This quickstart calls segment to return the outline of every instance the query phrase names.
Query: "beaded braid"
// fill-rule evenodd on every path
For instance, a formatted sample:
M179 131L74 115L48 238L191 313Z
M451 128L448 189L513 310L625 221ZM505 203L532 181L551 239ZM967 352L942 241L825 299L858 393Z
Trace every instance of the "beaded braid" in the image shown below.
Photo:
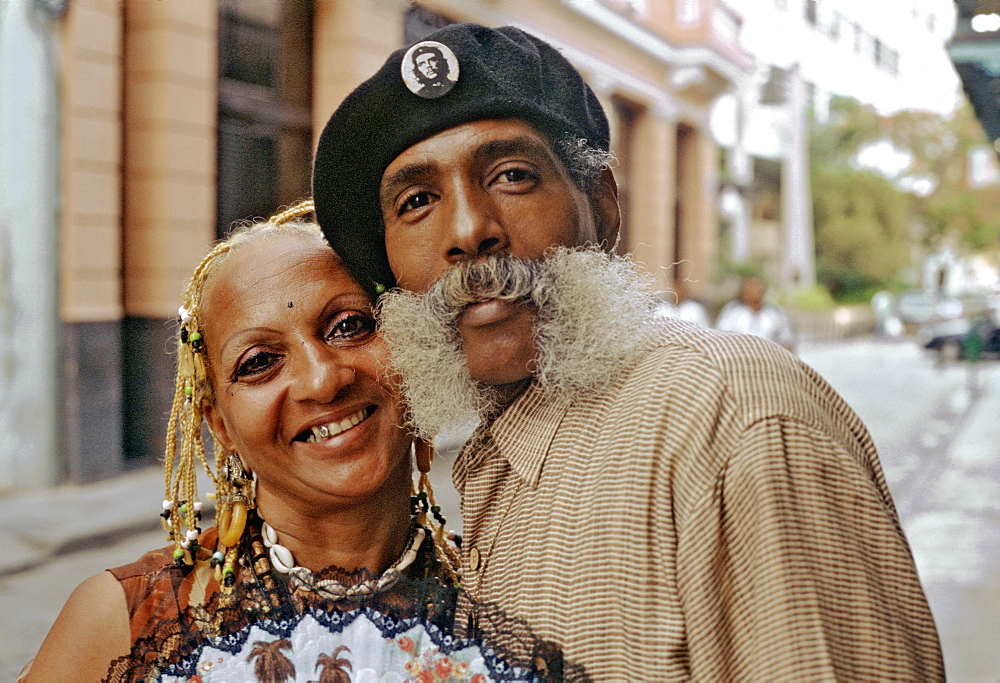
M230 512L232 503L241 493L222 472L227 455L216 440L214 448L214 467L208 464L202 432L204 420L202 405L214 397L205 362L205 349L200 327L202 298L206 282L224 259L233 249L257 235L278 229L321 237L319 227L312 223L293 220L314 211L312 200L307 200L296 204L268 220L242 224L228 237L214 246L196 268L186 286L182 304L178 311L177 364L175 387L167 429L165 460L165 494L161 516L170 541L174 542L174 558L179 567L191 567L198 559L198 540L202 507L197 488L196 460L214 485L218 520ZM217 567L224 563L231 574L236 558L235 546L227 549L220 547L213 557L212 564Z
M462 566L455 547L461 542L454 533L446 530L446 521L436 500L428 474L434 457L434 447L428 442L415 438L413 444L414 455L419 473L417 490L411 489L411 508L418 524L431 530L435 549L445 568L450 581L457 586L460 582L459 571Z

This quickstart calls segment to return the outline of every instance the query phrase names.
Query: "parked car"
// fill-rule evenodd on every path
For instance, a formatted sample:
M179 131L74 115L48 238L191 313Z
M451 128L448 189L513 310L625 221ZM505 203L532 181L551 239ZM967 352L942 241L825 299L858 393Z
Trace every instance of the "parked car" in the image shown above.
M896 302L896 312L898 316L904 323L923 324L931 322L935 317L935 311L937 303L936 297L922 290L913 290L900 293Z
M982 341L982 358L1000 358L1000 329L994 320L982 318L974 322L963 319L950 320L940 324L927 333L928 340L923 344L924 348L934 351L941 362L952 362L964 359L967 346L967 336L975 331Z

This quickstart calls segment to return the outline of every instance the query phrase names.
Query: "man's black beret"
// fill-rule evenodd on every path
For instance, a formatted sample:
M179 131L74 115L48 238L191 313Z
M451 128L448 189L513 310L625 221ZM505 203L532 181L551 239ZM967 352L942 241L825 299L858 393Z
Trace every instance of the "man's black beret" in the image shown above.
M515 27L493 29L473 24L456 24L441 29L425 39L443 44L453 53L458 65L458 79L446 94L429 98L420 96L403 82L401 67L407 48L395 51L378 72L349 95L331 117L319 139L313 174L313 190L318 222L329 241L367 292L373 296L396 285L385 250L383 224L379 201L379 187L384 169L401 153L414 144L456 125L484 119L517 118L528 122L553 143L568 135L585 139L590 147L609 150L609 126L602 106L575 68L554 47Z

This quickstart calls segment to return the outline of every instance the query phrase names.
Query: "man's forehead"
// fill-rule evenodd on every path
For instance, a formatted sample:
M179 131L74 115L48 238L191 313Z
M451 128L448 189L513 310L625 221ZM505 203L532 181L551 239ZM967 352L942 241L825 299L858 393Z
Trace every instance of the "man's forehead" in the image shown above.
M554 161L558 159L551 143L530 124L519 119L485 119L460 124L439 132L415 143L399 154L387 167L383 174L383 182L403 163L423 153L430 153L446 143L450 150L485 159L498 156L519 154L540 157ZM429 157L424 163L436 164L441 160Z

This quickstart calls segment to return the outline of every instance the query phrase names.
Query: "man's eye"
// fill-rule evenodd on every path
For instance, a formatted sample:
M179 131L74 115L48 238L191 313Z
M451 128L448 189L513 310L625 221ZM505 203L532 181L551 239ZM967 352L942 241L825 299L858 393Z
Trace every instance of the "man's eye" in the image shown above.
M375 331L376 325L375 321L371 316L356 312L342 314L334 320L328 335L328 340L357 340L365 338Z
M520 168L512 168L501 171L497 176L495 182L504 183L519 183L527 181L536 181L537 177L534 173L526 169Z
M429 204L431 197L429 192L422 191L413 194L408 197L401 203L398 211L398 215L421 208Z
M260 374L274 366L281 358L279 354L263 351L259 351L251 354L239 363L234 374L234 378L238 380L242 378L255 376Z

